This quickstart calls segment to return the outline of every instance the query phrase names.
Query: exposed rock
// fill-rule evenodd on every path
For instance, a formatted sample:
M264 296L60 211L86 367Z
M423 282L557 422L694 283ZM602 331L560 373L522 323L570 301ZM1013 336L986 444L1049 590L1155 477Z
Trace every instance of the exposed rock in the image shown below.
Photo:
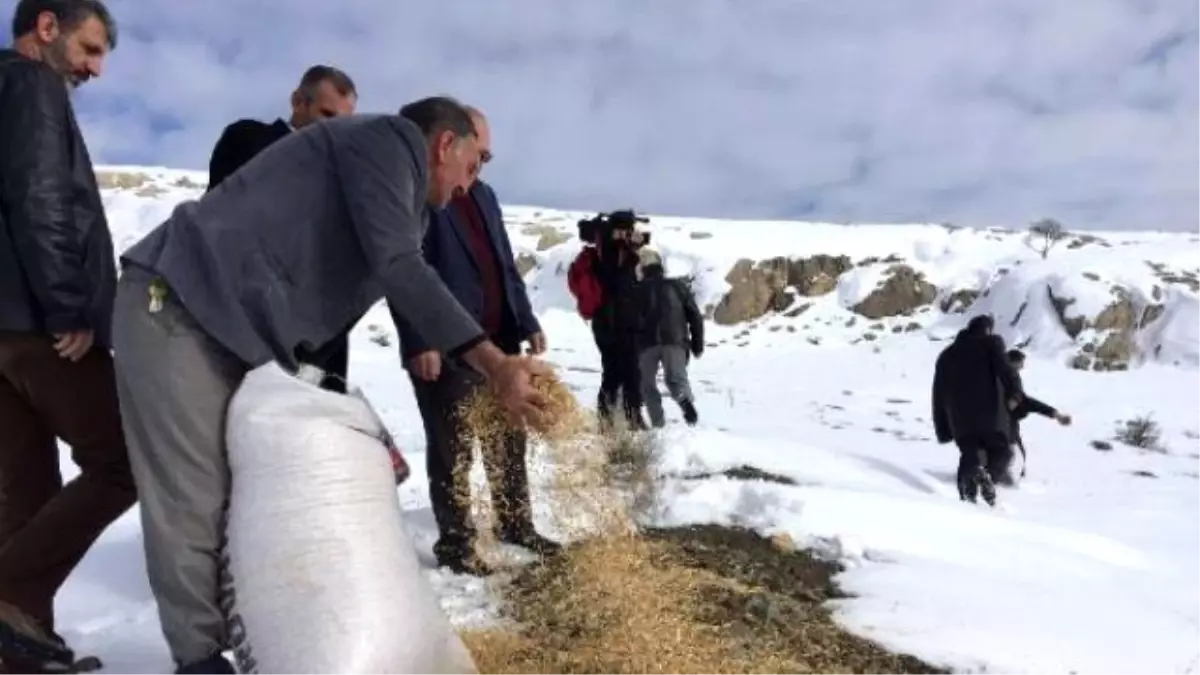
M150 183L136 190L135 194L140 197L153 198L161 196L167 192L166 188Z
M778 304L777 298L788 285L788 264L785 258L776 258L755 264L751 259L742 259L737 262L727 275L725 281L732 287L721 299L713 313L713 318L716 323L724 325L731 325L759 318Z
M700 240L712 238L713 235L710 233L702 231L694 231L689 234L690 238L694 240Z
M1141 318L1139 322L1139 327L1145 327L1157 320L1165 311L1164 305L1160 304L1148 304L1143 311Z
M191 180L188 176L183 176L174 181L173 185L176 187L191 189L199 189L204 187L204 186Z
M1067 317L1067 309L1077 301L1073 298L1060 298L1056 296L1051 288L1047 285L1047 293L1050 301L1054 307L1067 334L1073 341L1084 330L1086 321L1084 317Z
M1100 276L1092 272L1083 272L1082 275L1083 277L1092 281L1100 281Z
M151 178L147 174L138 172L102 171L95 174L98 186L102 189L129 189L141 187L150 182Z
M515 261L516 268L520 276L523 277L529 272L536 268L538 264L538 258L532 254L523 252L517 255Z
M924 275L914 270L911 266L903 264L894 264L886 272L886 277L880 285L859 303L852 308L854 312L872 319L906 315L918 308L932 303L937 295L937 288L924 280Z
M534 235L538 236L538 240L535 246L536 250L541 251L547 250L572 239L572 235L554 226L542 224L530 224L521 229L522 233L528 235Z
M712 312L713 320L720 324L729 325L756 319L772 311L786 311L794 302L797 295L810 297L824 294L836 289L838 276L852 267L849 258L845 256L816 255L809 258L791 260L781 257L755 262L748 259L739 260L726 277L726 281L731 287Z
M806 258L791 260L788 265L788 285L794 287L801 295L812 297L823 295L836 289L839 276L851 268L852 264L848 256L832 256L820 254Z
M887 263L899 263L903 262L903 258L896 254L890 254L886 257L881 259L877 256L870 256L859 261L856 265L860 267L874 264Z
M1094 440L1089 443L1093 449L1104 452L1112 451L1113 447L1112 443L1102 440Z
M809 302L805 302L791 309L787 310L783 315L787 317L796 317L802 314L813 306L813 303Z
M939 306L943 312L958 314L966 312L970 307L980 296L980 291L969 289L959 289L944 296Z

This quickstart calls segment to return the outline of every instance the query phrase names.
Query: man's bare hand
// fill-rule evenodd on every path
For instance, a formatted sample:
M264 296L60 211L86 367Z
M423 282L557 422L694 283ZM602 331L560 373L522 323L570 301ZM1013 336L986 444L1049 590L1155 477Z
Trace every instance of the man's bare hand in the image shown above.
M545 353L547 349L547 341L544 332L539 331L529 337L530 353L534 355L539 355Z
M81 330L54 335L55 340L54 347L60 357L67 359L73 362L77 362L83 358L93 345L94 337L93 330Z
M539 428L547 422L546 417L547 400L533 385L533 376L553 376L553 371L547 364L531 358L522 356L508 356L494 368L488 380L495 393L499 402L514 423L523 427L528 426Z
M1063 426L1069 426L1072 422L1071 416L1063 413L1058 413L1055 417L1059 424Z
M410 371L419 379L429 382L436 381L440 376L442 364L442 359L440 353L431 349L430 351L423 352L410 359L409 366Z

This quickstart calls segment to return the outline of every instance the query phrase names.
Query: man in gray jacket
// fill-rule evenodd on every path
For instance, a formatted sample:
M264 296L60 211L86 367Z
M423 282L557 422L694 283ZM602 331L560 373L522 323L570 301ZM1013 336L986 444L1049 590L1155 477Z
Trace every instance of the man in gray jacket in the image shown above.
M538 423L545 402L533 389L529 377L543 367L500 351L461 307L421 256L426 206L442 206L467 186L481 157L469 114L454 100L436 96L406 105L398 115L358 115L313 124L271 145L201 199L180 205L168 220L125 253L114 314L117 381L123 420L140 500L149 578L165 635L179 673L232 673L232 666L220 654L228 645L222 613L218 605L218 558L229 478L224 439L224 415L230 398L248 370L271 361L295 368L297 351L325 344L382 298L439 351L460 356L488 380L516 421Z

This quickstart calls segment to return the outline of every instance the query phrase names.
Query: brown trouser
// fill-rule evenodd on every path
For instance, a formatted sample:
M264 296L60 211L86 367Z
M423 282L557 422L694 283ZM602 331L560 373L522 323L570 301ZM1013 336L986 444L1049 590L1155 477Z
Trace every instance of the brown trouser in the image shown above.
M58 356L48 336L24 333L0 332L0 600L15 606L53 631L53 600L59 588L103 530L137 501L123 438L111 354L101 347L94 347L76 364ZM82 473L64 486L60 472L57 437L71 446L73 459Z

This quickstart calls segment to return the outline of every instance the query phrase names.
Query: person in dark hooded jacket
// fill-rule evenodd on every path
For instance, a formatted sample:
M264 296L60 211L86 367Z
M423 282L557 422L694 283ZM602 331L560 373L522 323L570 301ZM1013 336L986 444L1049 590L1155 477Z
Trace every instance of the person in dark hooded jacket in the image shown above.
M932 413L937 440L941 443L955 442L960 452L957 480L960 498L965 501L975 502L980 492L989 505L995 505L995 488L991 476L1003 466L1008 455L1011 430L1010 402L1019 405L1024 399L1020 381L1006 357L1003 340L992 333L994 321L988 314L971 318L967 326L939 356L935 368L932 396Z
M644 248L642 255L641 278L635 293L639 325L638 342L642 392L652 427L659 428L665 427L665 416L656 380L660 365L664 372L664 381L672 398L680 407L686 423L691 427L697 423L698 417L688 377L687 368L690 356L699 357L703 352L703 319L692 292L682 280L665 278L663 265L657 253Z
M1053 407L1033 397L1026 395L1019 401L1009 401L1011 427L1009 439L1011 445L1002 471L991 476L995 483L1011 486L1016 484L1010 469L1013 456L1012 448L1018 449L1022 457L1021 477L1026 476L1026 450L1020 432L1020 421L1034 413L1054 419L1064 426L1071 424L1071 417L1058 411ZM1026 361L1025 355L1021 350L1013 349L1007 352L1006 357L1013 368L1019 384L1021 383L1020 373Z

